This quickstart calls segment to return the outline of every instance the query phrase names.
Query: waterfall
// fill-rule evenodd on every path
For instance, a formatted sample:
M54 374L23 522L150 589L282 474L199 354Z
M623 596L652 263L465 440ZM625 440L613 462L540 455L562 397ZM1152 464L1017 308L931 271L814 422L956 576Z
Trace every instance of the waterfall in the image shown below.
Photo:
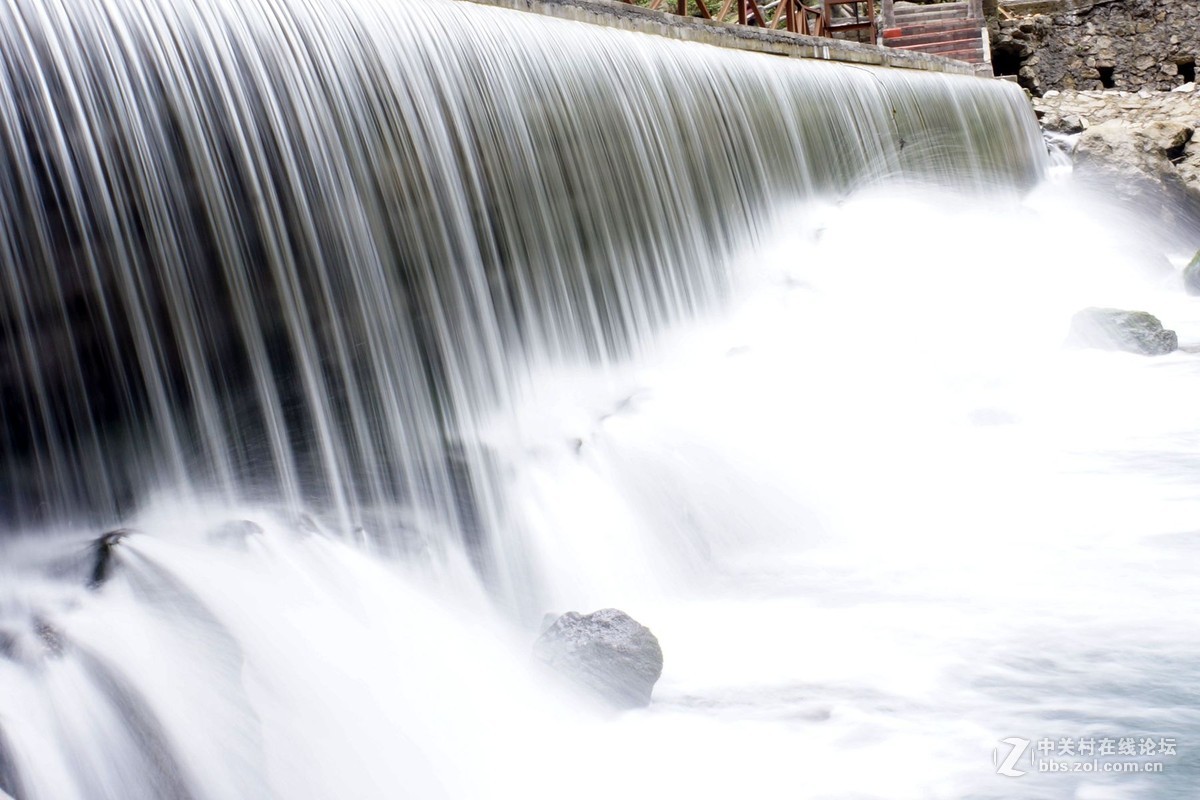
M25 800L494 796L499 775L536 797L561 795L560 771L531 768L530 752L587 769L585 753L567 754L563 743L610 741L514 656L511 635L562 595L553 586L583 579L553 555L568 546L537 527L558 512L529 499L586 490L594 502L579 515L593 574L639 581L651 567L605 559L601 550L639 537L617 484L599 491L567 461L549 490L534 486L545 474L519 468L507 433L537 414L548 374L578 394L660 354L674 334L725 319L754 288L748 261L795 234L826 272L860 248L903 237L897 219L925 232L921 191L949 191L966 206L1020 200L1046 173L1046 150L1022 91L1004 81L762 56L449 0L10 0L0 6L0 753L0 795ZM694 491L710 503L772 504L765 467L759 480ZM858 215L842 250L812 249L822 226L808 211ZM655 750L660 731L630 726L619 752L636 760ZM861 192L905 186L912 192L885 206L855 205ZM605 797L623 789L619 770L578 791ZM696 784L727 797L758 778ZM634 485L643 472L633 457L609 469ZM591 426L638 404L630 395L584 423ZM701 538L671 546L713 556L715 544ZM519 718L530 726L508 737L490 726ZM671 773L691 771L691 756L676 755ZM562 437L563 452L578 453L585 440ZM715 456L703 469L735 471Z
M730 256L770 229L791 224L779 211L798 198L839 195L872 182L901 179L991 188L1029 185L1043 170L1044 150L1019 90L995 81L767 58L456 3L354 2L17 2L0 9L0 169L3 439L0 511L12 524L69 519L116 523L156 489L314 508L340 530L433 531L479 539L501 505L475 432L480 416L510 404L514 377L540 363L607 363L637 353L657 330L718 308L736 283Z

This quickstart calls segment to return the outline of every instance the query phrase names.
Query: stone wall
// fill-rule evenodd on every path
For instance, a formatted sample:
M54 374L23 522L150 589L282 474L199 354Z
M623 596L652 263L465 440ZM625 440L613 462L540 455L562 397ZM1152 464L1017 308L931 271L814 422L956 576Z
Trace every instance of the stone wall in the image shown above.
M993 61L997 74L1017 75L1021 84L1037 96L1051 89L1116 89L1134 91L1145 88L1165 91L1195 80L1196 63L1200 58L1200 3L1196 0L1020 0L1002 2L991 30Z

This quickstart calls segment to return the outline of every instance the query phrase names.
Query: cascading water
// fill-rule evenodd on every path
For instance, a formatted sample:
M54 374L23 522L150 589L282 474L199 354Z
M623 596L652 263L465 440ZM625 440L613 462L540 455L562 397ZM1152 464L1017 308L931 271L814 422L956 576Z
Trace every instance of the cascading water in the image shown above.
M1128 266L1122 225L1070 218L1097 240L1060 249L1051 235L1023 266L986 244L998 223L1038 228L1033 216L1091 207L1069 186L1042 185L1046 152L1021 92L1002 82L768 58L455 2L196 3L17 0L0 7L0 395L4 417L0 504L9 532L0 552L0 794L27 799L673 796L1012 797L988 760L999 738L1088 732L1187 736L1200 722L1182 710L1187 671L1106 717L1123 681L1146 659L1184 670L1183 630L1158 614L1145 626L1107 600L1099 617L1084 603L1119 578L1133 600L1197 605L1172 555L1195 549L1180 512L1153 517L1131 547L1112 528L1168 494L1180 509L1196 504L1153 474L1095 464L1165 447L1183 470L1197 446L1177 436L1186 404L1159 404L1148 428L1107 370L1178 396L1199 378L1182 358L1162 369L1058 350L1064 320L1080 305L1146 298L1168 306L1182 325L1197 315ZM668 664L652 707L614 719L598 715L530 666L528 624L547 609L626 607L658 632ZM1188 759L1167 779L1028 776L1022 796L1187 796ZM1085 662L1096 691L1063 689ZM1159 583L1123 571L1134 562L1159 571ZM1037 621L1040 604L1066 600L1068 608ZM1106 649L1102 621L1129 647ZM1093 556L1096 535L1121 558ZM1087 270L1049 269L1079 259Z
M530 363L613 359L638 352L653 332L713 305L728 289L727 257L766 229L781 199L847 191L867 181L906 175L974 182L1032 180L1040 168L1032 127L1016 93L980 83L806 64L767 69L753 57L519 17L492 9L439 5L430 21L405 4L59 4L15 3L4 9L5 303L5 511L18 520L76 511L118 517L149 488L186 486L229 500L264 497L319 504L344 528L401 503L419 527L463 528L464 493L477 509L492 505L473 435L481 412L511 405L511 382Z

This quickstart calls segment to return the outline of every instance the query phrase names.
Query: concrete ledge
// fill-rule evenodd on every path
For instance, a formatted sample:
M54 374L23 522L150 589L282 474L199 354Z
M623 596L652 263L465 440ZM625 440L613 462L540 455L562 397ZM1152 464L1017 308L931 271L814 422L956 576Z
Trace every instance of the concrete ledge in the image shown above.
M827 38L807 36L781 31L674 15L611 0L465 0L471 2L529 12L585 23L735 49L793 58L806 58L845 63L930 71L967 75L976 75L978 66L938 56Z

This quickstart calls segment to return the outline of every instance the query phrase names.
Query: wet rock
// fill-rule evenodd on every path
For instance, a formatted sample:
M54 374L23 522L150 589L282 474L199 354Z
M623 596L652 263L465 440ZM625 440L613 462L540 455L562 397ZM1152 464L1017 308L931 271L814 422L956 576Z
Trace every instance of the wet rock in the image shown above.
M115 566L116 555L115 548L124 538L130 534L130 530L121 529L105 533L93 543L93 564L88 587L94 589L99 588L108 580Z
M1108 308L1088 308L1077 313L1072 319L1070 340L1080 346L1122 351L1147 355L1162 355L1175 351L1179 345L1175 331L1165 329L1157 318L1145 311L1131 311Z
M650 703L653 687L662 673L663 657L658 641L651 631L620 610L602 609L586 616L573 611L562 615L550 625L534 643L534 653L537 658L607 703L619 709L643 707Z

